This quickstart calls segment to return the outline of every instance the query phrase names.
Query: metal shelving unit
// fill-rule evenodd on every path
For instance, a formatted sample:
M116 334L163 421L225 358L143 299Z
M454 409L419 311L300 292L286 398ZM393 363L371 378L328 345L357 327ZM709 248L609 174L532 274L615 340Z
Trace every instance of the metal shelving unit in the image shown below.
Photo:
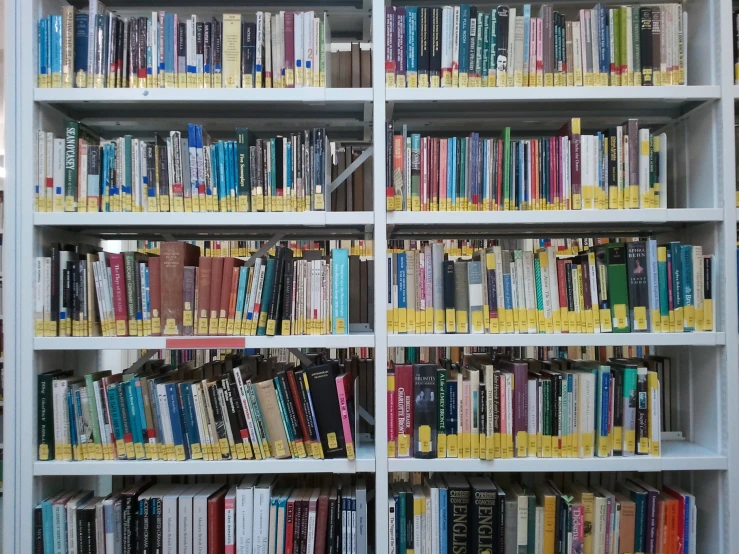
M361 472L375 473L376 553L387 552L388 473L396 471L510 472L670 471L670 478L695 493L700 510L698 552L729 554L739 542L739 478L739 366L735 342L737 317L734 109L739 90L733 83L731 4L726 0L698 0L685 6L690 16L688 87L631 87L386 90L384 60L385 0L315 2L290 0L282 9L320 6L344 25L335 36L373 39L373 89L197 90L36 89L36 23L39 15L61 9L55 0L10 0L5 6L6 158L7 175L3 273L6 362L4 409L16 416L5 424L4 496L6 503L3 543L6 552L31 553L33 505L64 482L98 484L100 476L198 474ZM262 337L33 338L33 260L45 242L59 236L64 240L261 237L277 234L307 238L372 237L375 242L375 299L387 297L385 242L391 238L511 237L592 235L597 228L612 233L648 233L659 238L700 244L717 259L716 332L687 334L513 335L388 335L384 302L375 302L375 333L342 336ZM61 363L87 371L97 367L106 350L221 347L375 347L375 445L360 444L357 460L312 460L201 462L38 462L35 447L36 375ZM387 459L386 376L388 348L412 346L460 346L623 345L649 344L673 357L678 385L678 422L686 440L664 441L662 457L571 459L451 460ZM326 125L332 138L373 141L373 213L231 214L101 214L33 213L36 132L41 128L60 132L64 116L78 118L104 132L148 134L198 121L216 135L242 124L274 132L317 125ZM644 210L554 212L386 213L385 200L386 123L392 121L425 132L497 132L507 124L522 132L556 130L571 116L582 117L584 129L608 127L633 116L667 132L671 149L669 203L666 209ZM109 7L144 14L152 5L185 13L208 5L202 0L111 0ZM255 11L257 3L225 1L223 10ZM579 0L565 0L557 4L580 5Z

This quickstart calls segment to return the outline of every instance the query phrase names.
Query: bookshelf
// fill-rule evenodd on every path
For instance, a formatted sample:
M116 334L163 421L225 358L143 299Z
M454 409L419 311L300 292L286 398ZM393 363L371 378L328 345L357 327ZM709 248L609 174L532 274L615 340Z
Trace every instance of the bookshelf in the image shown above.
M5 552L31 553L34 505L45 495L63 486L86 485L109 491L112 477L128 475L221 475L247 473L375 473L375 552L387 552L388 473L397 471L502 472L663 472L695 494L700 509L698 552L730 553L739 540L739 529L732 525L739 513L739 359L734 337L737 319L734 111L739 88L733 84L731 5L720 0L696 0L685 5L690 15L688 86L497 89L386 89L384 70L385 32L383 0L290 0L286 9L311 9L318 3L350 37L373 41L372 89L198 90L158 89L36 89L36 22L39 15L59 11L61 3L50 0L12 0L5 5L6 115L6 178L3 275L6 359L4 410L16 416L4 424L4 495L6 503L3 542ZM33 260L44 243L53 240L78 241L191 238L195 227L199 237L262 237L331 238L372 237L375 245L375 297L381 299L387 291L385 245L392 238L583 236L603 228L608 234L644 232L662 239L690 241L717 257L718 273L716 332L681 334L647 333L627 335L387 335L385 304L375 302L375 333L337 336L178 338L180 348L199 348L229 343L237 347L328 347L362 346L375 348L375 444L359 444L357 460L290 460L201 462L38 462L35 449L36 375L61 364L87 372L118 351L168 348L167 338L33 338ZM674 358L679 384L679 424L687 439L664 440L662 457L582 459L441 460L387 459L385 368L390 348L412 346L553 346L649 344ZM332 139L371 141L374 148L374 212L344 213L238 214L34 213L33 196L35 139L38 128L60 131L65 116L78 118L106 133L149 133L183 126L194 117L211 131L230 131L241 123L279 133L287 129L326 125ZM613 211L432 213L385 212L386 122L407 123L409 128L443 132L493 131L509 123L521 130L554 131L572 115L579 115L587 125L605 127L633 116L670 133L670 203L667 209ZM144 14L154 6L186 13L208 8L204 0L112 1L105 4L125 14ZM259 2L219 1L218 13L231 10L254 13ZM576 7L582 2L571 0L556 3Z

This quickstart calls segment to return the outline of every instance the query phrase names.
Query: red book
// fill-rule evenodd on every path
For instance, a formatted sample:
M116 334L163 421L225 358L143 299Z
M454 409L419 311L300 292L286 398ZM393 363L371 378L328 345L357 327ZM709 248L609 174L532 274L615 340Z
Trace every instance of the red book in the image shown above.
M672 551L678 554L684 554L685 550L685 524L686 494L679 488L671 486L664 486L663 491L677 500L678 504L677 509L677 527L675 539L676 541L676 548Z
M295 497L295 505L293 518L294 522L294 533L291 541L292 543L293 554L301 554L301 540L304 534L303 523L303 512L304 512L302 500L302 491L297 491L297 495Z
M150 289L150 300L152 328L152 336L161 336L161 287L160 258L155 256L149 256L148 261Z
M284 17L284 58L285 80L285 88L295 88L294 70L295 64L294 41L294 12L285 12Z
M388 445L394 445L395 451L389 453L390 457L395 457L397 450L397 430L398 426L396 386L395 381L395 376L392 372L388 374L387 396L388 418L387 423Z
M395 365L397 405L398 411L398 448L397 457L409 457L413 455L412 449L413 425L413 374L412 365Z
M285 554L293 554L294 551L293 546L293 542L295 523L296 492L294 491L289 498L286 507L286 520L285 543Z
M209 324L209 335L218 335L219 322L219 312L222 284L222 279L224 262L224 258L214 257L212 260L212 268L209 304L210 313Z
M238 292L238 286L240 271L240 267L234 267L232 271L232 279L230 293L229 303L228 308L227 321L235 320L235 311ZM231 329L226 333L230 335L234 334L234 330Z
M232 257L223 258L222 266L221 289L220 289L218 334L225 335L227 330L227 322L229 307L231 299L232 291L237 288L238 278L238 270L236 276L236 284L233 283L233 272L234 268L243 265L243 261ZM234 312L235 310L235 295L234 297Z
M228 490L224 487L208 498L207 522L208 554L224 554L225 536L225 496Z
M303 436L306 443L312 442L305 412L303 408L303 403L298 389L295 375L293 369L285 370L286 377L297 415L298 422Z
M198 273L198 309L198 328L195 334L202 335L208 335L208 321L210 310L210 291L212 275L212 264L213 258L204 256L199 258Z
M558 289L560 308L568 308L566 283L565 266L565 260L561 259L557 259L557 273ZM562 333L568 333L568 322L563 320L561 323L562 329L561 328Z
M114 313L116 322L116 336L128 336L128 319L127 308L126 291L125 272L123 258L123 254L109 254L112 284L113 302Z

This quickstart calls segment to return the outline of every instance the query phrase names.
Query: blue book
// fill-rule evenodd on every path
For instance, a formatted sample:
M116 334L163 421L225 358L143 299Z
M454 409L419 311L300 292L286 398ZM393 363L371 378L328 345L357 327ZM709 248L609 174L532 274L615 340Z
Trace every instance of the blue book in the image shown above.
M599 40L599 59L600 63L599 70L601 74L610 74L610 47L608 23L608 12L604 4L597 4L596 9L598 10Z
M86 74L88 66L88 35L89 15L82 13L78 13L75 17L74 59L73 64L74 72L77 77L81 73ZM77 81L76 86L86 86L86 82Z
M150 320L151 318L151 306L150 283L150 271L148 266L145 266L144 269L145 275L145 279L144 310L147 315L147 319Z
M176 386L174 383L166 383L167 402L168 406L176 458L179 462L188 458L188 453L185 448L181 411L179 405Z
M419 44L418 21L418 7L406 7L406 69L408 73L414 72L418 72L418 52Z
M469 56L470 26L470 4L462 4L460 7L460 22L459 67L459 72L460 76L469 72L470 63Z
M197 449L200 454L196 459L202 459L202 453L200 446L201 441L197 424L194 403L192 395L192 383L188 382L178 383L179 393L182 400L183 418L185 435L185 439L188 447L186 450L191 458L196 458L193 454L193 447L197 444Z
M39 64L38 68L39 86L49 87L50 83L48 79L50 72L48 54L49 45L48 22L47 18L43 18L39 21L38 32L38 40L39 54L38 58Z
M164 70L166 74L174 74L175 65L174 54L174 14L167 13L164 17L164 45L165 43Z
M407 284L406 280L407 276L406 269L406 254L404 253L398 253L397 257L398 267L398 274L397 278L398 286L398 313L401 318L405 316L407 308Z
M524 28L523 51L523 61L524 59L523 78L525 84L528 79L528 74L531 70L529 64L530 32L530 25L531 5L526 3L523 7ZM529 86L534 86L534 84L529 83Z
M187 137L188 135L188 150L187 154L189 157L190 175L183 175L183 181L189 179L191 192L193 194L198 191L198 174L196 157L197 147L197 125L193 124L188 124Z
M447 201L451 202L452 196L453 183L454 173L454 158L453 154L454 144L454 138L449 138L447 141L447 173L446 188L447 186L446 195Z
M223 141L219 141L216 146L217 160L218 169L217 174L218 178L217 182L218 190L219 202L224 202L228 196L227 191L225 173L225 146Z
M349 330L349 259L348 250L343 248L339 248L331 250L331 281L332 303L332 334L348 334Z
M51 86L57 85L61 88L62 62L62 31L63 21L61 15L49 15L50 29L51 63L51 73L52 77Z
M147 75L152 76L153 72L152 45L151 45L150 41L146 41L150 43L147 46ZM152 20L148 18L147 23L147 36L151 37L152 25ZM153 23L156 25L156 22Z
M133 439L134 447L137 452L139 451L139 445L143 450L143 435L139 418L137 400L136 402L133 380L123 382L123 388L126 405L126 409L129 417L129 426ZM138 453L136 457L138 458Z
M243 315L246 293L246 284L248 283L249 267L243 266L239 268L239 275L237 299L235 314L235 325L240 326ZM233 334L238 334L235 330Z
M505 310L513 310L512 298L512 294L511 273L505 273L505 267L504 269L503 279L504 297L504 306Z
M107 169L101 177L105 181L103 190L108 190L108 205L106 211L110 211L110 199L117 196L120 197L120 187L114 185L110 178L110 170L113 162L116 158L116 154L117 148L115 143L106 144L108 161Z
M228 141L231 160L229 167L231 182L231 195L233 199L232 208L231 212L236 210L236 201L238 185L238 171L237 162L238 158L237 151L237 146L235 141Z
M443 486L439 486L439 536L440 554L448 554L448 544L447 546L448 534L447 522L448 516L448 506L447 502L448 490ZM439 478L439 482L441 483L441 478Z
M604 371L602 370L598 372L599 396L598 406L599 420L599 432L602 437L608 437L609 433L609 418L610 396L610 374L608 370Z
M52 502L55 497L53 496L42 501L40 505L42 512L43 543L44 545L43 554L54 554L54 542L53 538L54 534L53 519L53 511Z
M233 211L233 202L236 197L236 181L233 170L235 166L235 161L233 145L232 141L226 141L224 145L225 151L225 163L227 196L232 200L227 201L228 211Z
M682 245L682 262L683 284L682 291L684 322L684 331L694 331L694 300L693 296L694 292L693 273L693 247L690 245Z
M285 171L285 191L284 193L286 198L290 198L292 195L293 182L292 179L292 171ZM293 155L292 150L292 144L290 141L286 141L286 151L285 155L286 159L286 165L288 168L292 168L292 159Z
M68 413L68 417L70 425L69 431L70 435L70 442L72 446L72 451L74 454L75 448L78 444L77 425L75 400L73 396L72 388L68 388L66 394Z
M132 387L137 409L137 426L141 429L142 439L142 443L148 443L146 417L144 407L143 397L140 380L140 377L135 377L132 381Z
M132 194L133 174L133 164L128 160L132 160L132 135L125 135L124 140L124 156L123 163L124 173L123 188L122 193L129 196ZM127 211L126 209L121 211Z
M193 190L193 193L196 189L199 195L205 192L205 177L204 170L205 166L200 161L204 161L203 144L203 130L202 125L195 125L195 148L196 152L195 161L196 186ZM205 211L203 207L199 207L201 211ZM191 168L191 179L193 172ZM192 157L191 159L191 165L192 163Z

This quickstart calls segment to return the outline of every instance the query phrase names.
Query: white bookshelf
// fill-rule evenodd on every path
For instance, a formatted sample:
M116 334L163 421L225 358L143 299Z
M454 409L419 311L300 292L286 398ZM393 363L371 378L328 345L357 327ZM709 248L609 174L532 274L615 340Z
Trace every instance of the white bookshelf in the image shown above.
M698 552L729 554L739 542L739 477L739 359L736 344L737 315L734 115L739 88L733 84L731 4L722 0L699 0L685 5L690 18L688 87L385 89L384 0L333 1L326 4L330 17L373 43L373 89L224 90L132 89L36 89L36 28L38 15L61 11L58 0L11 0L5 4L6 169L3 278L6 358L4 410L15 415L4 423L4 500L3 545L6 552L30 553L34 505L47 494L63 486L97 486L123 475L220 475L250 473L375 473L375 552L387 552L387 488L389 471L479 472L670 472L667 477L695 493L699 507ZM63 365L83 373L99 367L111 351L168 348L207 348L230 343L239 348L376 347L375 445L359 443L357 460L40 462L36 455L36 374ZM194 228L199 237L246 238L279 234L292 238L373 238L375 242L375 333L340 336L257 337L178 337L173 344L163 337L33 338L33 259L50 240L97 242L101 239L192 238ZM545 345L649 345L675 360L677 423L686 440L664 442L661 457L566 459L454 460L387 459L386 376L388 349L410 346L541 346ZM391 238L516 237L592 235L596 228L612 233L647 233L661 239L697 243L717 260L715 333L673 333L525 335L390 335L386 333L386 239ZM146 135L199 121L210 131L231 133L240 124L277 133L325 125L330 139L373 141L374 211L359 213L238 214L34 213L36 130L61 131L65 115L75 117L105 133ZM553 132L572 116L581 116L586 128L607 128L633 116L667 133L670 150L668 209L611 211L579 211L386 213L385 202L386 122L405 123L414 131L499 133L506 124L523 131ZM161 0L150 5L185 14L209 7L206 0ZM147 14L138 1L110 0L105 4L127 14ZM310 0L293 0L282 9L312 6ZM232 9L252 13L256 4L247 2ZM565 0L555 5L581 7L580 0Z

